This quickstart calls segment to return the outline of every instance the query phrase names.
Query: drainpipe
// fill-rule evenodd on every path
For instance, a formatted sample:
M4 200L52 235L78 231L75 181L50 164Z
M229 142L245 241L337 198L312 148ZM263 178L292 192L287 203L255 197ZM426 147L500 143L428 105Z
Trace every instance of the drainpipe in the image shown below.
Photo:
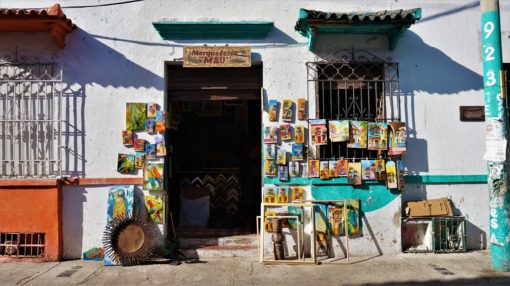
M503 87L500 22L499 7L498 0L480 0L481 8L481 27L483 72L486 132L486 149L485 158L488 168L488 186L490 202L490 241L491 262L494 270L503 271L510 271L510 257L509 208L507 166L506 162L507 152L507 136L506 111L504 101L505 95Z

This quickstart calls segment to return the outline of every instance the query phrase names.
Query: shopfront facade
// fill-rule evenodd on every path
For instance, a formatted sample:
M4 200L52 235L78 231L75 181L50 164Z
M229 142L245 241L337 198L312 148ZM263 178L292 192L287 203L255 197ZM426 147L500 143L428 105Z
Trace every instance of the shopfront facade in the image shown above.
M332 200L355 199L360 203L360 236L350 240L350 254L359 256L401 253L401 220L404 201L449 197L454 205L454 213L466 217L467 249L485 249L489 242L489 207L484 156L484 121L460 121L459 106L483 106L483 99L480 52L479 2L437 1L372 1L363 4L358 1L142 1L109 6L60 3L63 11L78 27L65 38L65 48L59 48L46 33L0 33L0 58L13 57L20 61L42 60L56 64L62 70L61 127L55 146L60 155L58 174L33 174L27 169L13 174L4 162L0 198L3 202L24 197L29 191L45 197L46 187L35 186L29 181L55 179L55 203L44 208L56 217L45 219L59 222L55 226L28 228L20 227L34 220L29 217L1 215L0 232L46 232L47 243L51 240L62 250L50 260L80 258L85 251L102 245L102 236L106 223L109 187L117 185L134 185L142 188L142 168L126 175L117 172L118 153L132 154L133 148L122 145L122 130L126 129L126 103L157 103L159 110L168 111L167 131L159 133L166 138L167 155L153 160L165 164L165 192L169 199L167 209L180 220L183 188L191 189L189 200L201 195L196 183L198 178L203 186L212 181L230 185L223 198L208 203L221 206L226 216L219 216L219 224L229 220L254 225L266 186L302 187L305 200ZM310 159L327 160L347 159L353 162L369 159L387 158L384 152L348 149L343 144L312 145L311 119L368 119L383 122L405 122L407 137L406 155L393 157L405 165L405 184L402 190L389 190L385 183L369 180L355 187L344 178L321 179L300 175L284 180L264 174L264 128L289 124L294 132L299 125L305 129L305 155L299 166L303 169ZM249 47L250 66L221 67L221 60L206 63L211 67L186 67L185 47ZM326 21L327 26L337 25L344 13L357 13L359 17L368 12L390 13L389 18L367 19L364 27L356 28L359 19L349 19L352 25L326 31L318 29L300 30L299 21L307 10L337 13L319 15L309 21ZM30 8L52 6L48 1L3 1L5 8ZM507 35L510 6L501 2L502 35ZM403 17L397 34L384 30L384 21L391 22L394 16ZM282 100L292 100L294 113L290 120L282 120ZM277 147L285 150L289 167L294 140L278 140ZM298 99L306 99L306 118L298 118ZM279 103L276 121L270 118L270 104L275 100ZM504 61L508 61L508 37L502 37ZM139 136L153 143L155 136L138 131ZM163 237L171 227L167 220L160 228ZM359 101L339 102L339 97L359 97ZM332 245L341 252L342 238ZM9 213L9 204L0 204Z

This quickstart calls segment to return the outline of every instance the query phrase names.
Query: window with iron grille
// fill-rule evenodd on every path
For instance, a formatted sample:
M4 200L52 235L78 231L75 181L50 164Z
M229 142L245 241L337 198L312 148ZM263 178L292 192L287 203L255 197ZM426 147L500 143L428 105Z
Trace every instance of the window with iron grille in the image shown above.
M20 258L31 257L44 257L45 251L45 233L0 233L0 257Z
M400 98L398 76L398 64L377 58L365 51L341 51L331 60L311 62L307 63L309 94L308 98L315 101L315 118L331 120L356 120L374 122L381 122L400 121ZM346 159L354 160L359 159L375 159L387 157L387 151L347 148L347 142L329 142L328 145L317 146L313 157L323 160Z
M61 173L61 124L62 70L56 63L30 62L22 58L11 60L0 57L0 177L9 178L38 178L59 177Z

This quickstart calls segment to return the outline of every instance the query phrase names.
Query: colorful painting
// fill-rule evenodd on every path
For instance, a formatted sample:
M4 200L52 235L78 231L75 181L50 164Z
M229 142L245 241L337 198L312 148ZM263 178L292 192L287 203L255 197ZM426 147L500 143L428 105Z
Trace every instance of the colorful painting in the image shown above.
M146 104L144 103L126 103L126 129L129 130L143 130L145 129L146 113Z
M303 150L303 144L299 143L300 144L292 144L292 160L299 161L303 160L304 159Z
M329 179L330 178L329 169L329 161L320 161L320 176L319 176L321 180Z
M135 169L135 156L130 154L118 154L118 158L117 171L120 173L133 173Z
M90 249L83 253L83 257L82 255L83 260L91 260L100 261L104 259L104 249L102 248L94 247Z
M155 131L155 127L156 123L155 119L147 119L145 125L145 132L150 133L154 133Z
M317 255L321 256L324 255L328 255L328 243L331 237L331 233L329 225L328 216L328 205L323 203L315 203L315 221L317 236Z
M381 122L368 122L368 150L387 150L388 144L387 140L388 136L387 132L388 128L388 124Z
M305 127L303 126L298 125L294 126L294 142L297 143L304 143L305 141Z
M332 235L339 236L345 235L345 227L347 226L349 236L355 236L360 234L359 200L354 199L352 200L347 200L347 203L345 207L343 202L336 203L328 208L328 219L331 226Z
M291 128L290 124L286 124L284 125L280 125L280 136L281 140L292 140L292 135Z
M350 135L351 135L349 143L347 145L348 148L367 148L367 122L365 121L350 121Z
M362 167L362 180L376 180L376 174L377 174L376 170L375 161L373 160L363 160L361 161Z
M397 174L396 165L395 161L387 161L386 164L386 185L388 189L397 189L398 187L398 181Z
M286 150L283 148L279 148L277 151L277 155L276 164L281 165L286 165L286 156L287 158Z
M145 166L144 177L143 184L144 190L164 190L163 173L164 175L164 163L156 163L148 162Z
M155 131L158 132L165 132L166 128L166 124L167 112L163 111L158 111L156 112L155 123Z
M278 141L278 127L274 126L266 126L264 130L264 143L277 143Z
M140 138L136 138L135 140L134 138L134 151L139 152L145 152L145 146L146 140Z
M389 122L389 138L388 155L402 155L406 153L406 146L407 136L405 123L401 122Z
M386 160L375 160L376 178L377 181L386 181L385 161Z
M159 195L152 195L148 194L150 195L145 195L145 204L147 211L148 219L152 221L157 224L161 224L164 223L164 212L165 196Z
M399 191L403 191L405 187L405 183L404 179L405 173L405 169L404 164L402 160L398 160L400 161L397 161L397 169L398 185L398 189Z
M108 194L107 209L107 223L111 221L112 219L131 215L133 214L134 198L134 185L118 185L109 188ZM120 265L120 262L111 260L108 256L105 256L103 262L105 266L114 265Z
M287 186L279 186L278 188L278 192L277 197L278 203L289 203L290 200L289 189Z
M285 122L291 122L293 118L293 104L292 100L284 99L282 102L282 120Z
M302 187L291 187L292 198L292 202L298 202L303 201L304 197L304 191Z
M311 140L311 144L316 145L328 145L327 136L326 120L322 119L318 119L316 120L310 120L310 124Z
M332 143L333 142L342 142L349 141L350 138L349 133L350 132L349 127L349 121L347 120L331 120L327 123L329 123L329 137Z
M298 98L297 111L298 109L298 120L306 120L306 99L304 98Z
M133 137L132 130L123 130L122 133L122 141L123 145L124 145L128 146L133 145Z
M155 138L156 146L156 156L165 156L166 154L166 149L165 140L163 136L158 136Z
M278 179L281 181L289 181L289 170L287 166L278 166Z
M319 177L320 163L320 161L318 160L309 160L308 165L308 177L312 178L315 177Z
M147 142L146 141L145 148L146 159L150 160L155 159L156 159L157 152L156 149L156 144L150 144Z
M266 185L263 190L263 199L264 203L276 203L277 201L277 197L276 186L272 185Z
M153 102L149 102L151 103L147 103L147 118L155 118L156 116L156 115L158 104Z
M339 161L329 161L329 175L332 179L333 178L339 177L338 162Z
M264 159L274 160L276 157L276 145L274 144L264 144Z
M355 185L361 185L362 183L362 167L360 162L353 162L348 164L348 174L347 176L348 184Z
M278 120L278 101L276 100L269 100L269 121L273 122L277 122Z
M265 176L268 177L275 177L276 175L277 170L276 163L272 160L265 160L264 165Z
M348 175L348 169L349 161L347 160L339 160L337 161L338 171L338 176L340 177L344 177Z
M145 160L145 153L141 152L136 152L135 157L135 167L138 168L144 168Z
M292 177L300 177L300 164L299 162L291 161L289 163L289 176Z

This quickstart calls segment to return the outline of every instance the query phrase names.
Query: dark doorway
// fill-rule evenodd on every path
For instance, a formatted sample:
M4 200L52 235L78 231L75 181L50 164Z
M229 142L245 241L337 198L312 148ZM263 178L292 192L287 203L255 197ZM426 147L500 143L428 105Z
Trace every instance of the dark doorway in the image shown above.
M167 63L166 68L167 96L167 107L171 115L171 129L166 133L170 151L168 164L171 168L168 179L170 208L180 237L211 237L253 233L255 229L255 218L260 210L261 194L261 106L262 64L254 65L250 68L183 68L181 64Z

